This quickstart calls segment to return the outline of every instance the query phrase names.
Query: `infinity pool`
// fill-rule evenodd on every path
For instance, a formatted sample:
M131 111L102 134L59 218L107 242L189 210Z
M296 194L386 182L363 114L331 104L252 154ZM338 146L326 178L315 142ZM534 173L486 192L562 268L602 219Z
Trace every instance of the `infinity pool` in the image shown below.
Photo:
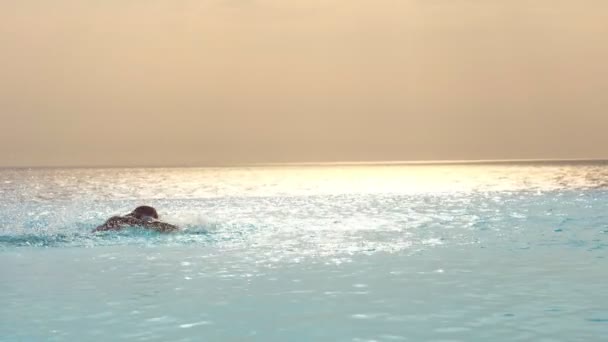
M0 169L0 339L4 341L108 341L113 340L186 341L603 341L608 333L608 165L603 163L541 163L529 164L301 166L240 168L174 169ZM133 229L116 233L89 233L109 215L126 213L141 203L156 206L164 220L184 227L178 234L159 234Z

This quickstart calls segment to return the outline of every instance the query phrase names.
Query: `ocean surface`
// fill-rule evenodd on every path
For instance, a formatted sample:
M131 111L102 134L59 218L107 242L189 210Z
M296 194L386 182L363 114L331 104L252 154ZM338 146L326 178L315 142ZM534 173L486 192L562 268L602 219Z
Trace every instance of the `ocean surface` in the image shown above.
M275 166L242 168L70 169L0 169L0 341L501 341L606 341L608 334L608 164L600 162L426 165ZM90 233L110 215L124 214L141 204L156 206L163 220L180 225L184 230L173 235L133 229L119 232Z

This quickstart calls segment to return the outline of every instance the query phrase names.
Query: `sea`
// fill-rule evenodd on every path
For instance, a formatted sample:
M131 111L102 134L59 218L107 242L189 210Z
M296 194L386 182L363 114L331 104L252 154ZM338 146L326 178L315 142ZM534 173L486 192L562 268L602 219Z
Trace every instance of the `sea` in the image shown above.
M495 341L608 341L608 162L596 161L570 162L453 163L435 164L278 165L212 168L0 168L0 341ZM163 220L181 227L179 233L165 234L132 227L118 232L91 232L109 216L129 213L138 205L154 205Z

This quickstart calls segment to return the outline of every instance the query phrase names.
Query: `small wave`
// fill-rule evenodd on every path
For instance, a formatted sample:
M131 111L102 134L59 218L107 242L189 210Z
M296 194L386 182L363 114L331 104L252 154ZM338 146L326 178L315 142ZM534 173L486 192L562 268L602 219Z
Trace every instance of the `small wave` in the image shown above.
M33 247L47 247L61 245L66 245L72 243L76 240L82 240L84 239L73 235L63 234L42 235L26 234L20 235L6 235L0 236L0 247L28 246Z
M118 232L74 233L34 234L27 233L23 234L0 235L0 248L19 247L88 247L114 245L126 244L131 245L140 245L180 243L207 243L213 240L213 234L203 227L197 227L170 234L165 234L143 229L133 228L126 229Z

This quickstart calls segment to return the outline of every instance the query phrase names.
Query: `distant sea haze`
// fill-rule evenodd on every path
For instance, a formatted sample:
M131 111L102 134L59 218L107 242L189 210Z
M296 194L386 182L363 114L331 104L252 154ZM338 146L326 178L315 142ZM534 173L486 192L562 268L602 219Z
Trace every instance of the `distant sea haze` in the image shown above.
M468 159L456 160L452 159L440 160L382 160L360 161L323 161L301 162L276 162L230 163L194 164L153 164L131 165L83 165L25 166L8 166L0 167L0 169L22 169L45 168L150 168L227 168L250 167L279 167L283 166L287 167L300 166L360 166L423 165L478 164L600 164L607 163L608 159L604 158L542 158L540 159Z

